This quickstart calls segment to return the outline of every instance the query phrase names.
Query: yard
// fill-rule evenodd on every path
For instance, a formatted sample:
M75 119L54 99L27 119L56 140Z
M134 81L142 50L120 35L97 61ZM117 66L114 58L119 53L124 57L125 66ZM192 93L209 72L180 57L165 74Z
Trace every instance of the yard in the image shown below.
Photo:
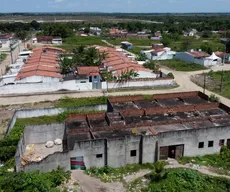
M91 45L102 45L106 46L106 44L102 42L100 37L90 36L85 37L79 36L74 36L76 37L72 37L66 38L61 46L58 46L66 50L72 50L80 45L86 45L84 46Z
M187 37L181 36L179 40L175 41L174 40L170 42L169 47L173 48L172 49L172 50L179 51L186 51L192 49L197 50L202 48L202 46L206 46L210 47L213 51L223 51L225 50L225 46L220 42L219 37L220 36L215 36L208 38L198 38L198 39L194 37Z
M230 71L223 71L223 78L222 91L221 89L221 85L222 71L215 72L211 71L210 72L206 74L205 88L209 90L225 97L230 98ZM193 76L191 79L193 82L202 87L203 87L204 83L204 74L200 74L200 75Z
M184 72L193 71L203 70L207 69L207 68L201 65L192 63L189 63L175 59L171 59L173 60L168 60L156 61L156 64L160 66L165 66L174 70L179 71L186 71Z

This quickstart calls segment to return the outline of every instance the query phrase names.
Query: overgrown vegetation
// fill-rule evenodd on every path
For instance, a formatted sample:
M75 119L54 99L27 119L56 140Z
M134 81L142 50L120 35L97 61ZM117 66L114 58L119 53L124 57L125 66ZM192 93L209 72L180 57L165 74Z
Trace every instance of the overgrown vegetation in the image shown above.
M57 170L53 170L50 172L46 173L42 173L38 171L28 172L21 172L17 173L13 172L7 172L1 169L0 170L0 186L1 192L52 192L56 192L60 191L57 187L59 186L70 179L70 172L65 172L59 167L58 166Z
M100 178L102 181L107 182L120 181L126 176L134 173L144 169L151 169L154 173L157 165L159 168L159 162L155 163L137 164L132 164L124 166L125 167L115 168L107 167L97 168L93 167L85 171L88 175ZM164 162L160 162L161 166L165 167L164 166L167 164Z
M183 157L180 159L180 163L187 164L185 163L190 163L202 165L207 166L211 166L219 170L219 174L222 169L223 173L230 175L230 148L229 150L226 146L222 146L221 150L219 154L214 154L202 156L192 157Z
M85 106L91 106L103 104L106 104L107 100L107 97L103 96L99 97L94 97L80 98L76 98L64 97L59 100L55 105L55 107L66 108L73 108Z
M6 59L7 55L8 54L2 53L0 53L0 63Z
M174 59L171 60L157 61L157 64L165 66L177 71L192 71L203 70L207 69L207 68L201 65L193 63L188 63L180 60Z
M212 102L219 102L220 101L219 96L218 98L215 94L211 94L209 98L209 101Z
M223 192L230 191L230 180L225 179L221 178L212 177L205 175L202 174L195 170L189 169L183 169L179 168L181 169L168 169L164 171L164 177L163 177L159 180L152 180L149 184L147 188L140 191L157 192L169 192L167 191L174 192L205 192L203 191L212 192L216 191L220 192Z
M211 70L210 72L206 74L206 88L211 91L228 98L230 98L230 71L220 71L214 72ZM222 80L222 85L221 83Z

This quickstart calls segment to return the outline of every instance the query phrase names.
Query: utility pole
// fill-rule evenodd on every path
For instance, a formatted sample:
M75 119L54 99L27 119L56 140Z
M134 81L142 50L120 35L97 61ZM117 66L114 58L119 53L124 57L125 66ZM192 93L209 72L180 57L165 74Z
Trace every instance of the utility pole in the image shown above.
M220 92L222 92L223 86L224 75L224 71L222 69L221 77L220 90Z
M206 83L206 74L203 72L204 79L203 92L205 95Z

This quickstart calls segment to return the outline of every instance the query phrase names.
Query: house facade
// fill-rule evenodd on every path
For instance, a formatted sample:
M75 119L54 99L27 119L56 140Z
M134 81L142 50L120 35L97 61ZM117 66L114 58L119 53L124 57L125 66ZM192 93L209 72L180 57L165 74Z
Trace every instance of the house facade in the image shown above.
M214 54L211 55L211 56L207 53L200 51L192 51L188 52L177 52L175 56L175 58L186 62L199 64L207 67L210 66L217 65L221 64L221 59Z
M177 52L171 51L171 48L166 47L164 48L156 48L151 50L145 51L141 51L141 54L145 55L149 60L168 60L173 59L176 53Z

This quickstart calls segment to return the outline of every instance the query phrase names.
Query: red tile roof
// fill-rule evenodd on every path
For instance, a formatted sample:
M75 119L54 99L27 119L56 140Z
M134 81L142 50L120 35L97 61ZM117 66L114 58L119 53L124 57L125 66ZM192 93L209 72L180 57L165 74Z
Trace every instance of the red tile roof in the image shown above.
M34 50L32 55L26 62L20 70L16 78L16 80L20 80L27 77L34 76L40 76L49 77L62 78L62 74L61 76L60 71L58 60L58 56L51 50L60 50L59 48L51 47L41 47L43 48L38 48ZM44 54L43 50L46 49L46 51Z
M99 67L93 66L88 66L90 67L84 66L82 67L77 67L77 71L79 75L91 75L89 74L94 73L99 74Z
M208 57L211 56L207 53L199 51L194 51L192 52L188 52L188 54L189 54L196 58Z

